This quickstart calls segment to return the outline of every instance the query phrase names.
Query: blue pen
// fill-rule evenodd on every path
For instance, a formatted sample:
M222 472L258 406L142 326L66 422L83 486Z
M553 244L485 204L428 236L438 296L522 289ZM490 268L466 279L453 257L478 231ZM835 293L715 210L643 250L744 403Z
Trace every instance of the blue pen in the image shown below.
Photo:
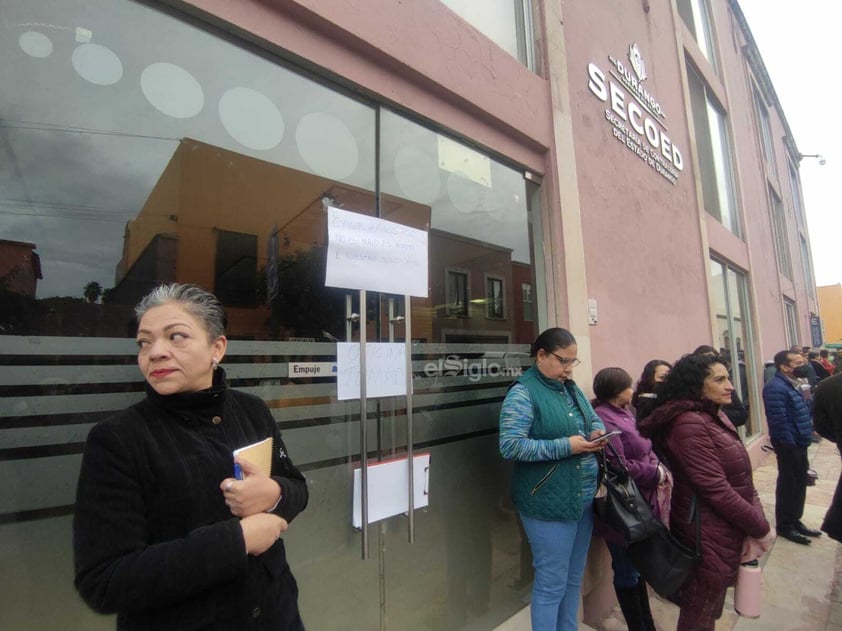
M239 463L235 462L234 465L234 476L236 480L243 480L243 474L241 466Z

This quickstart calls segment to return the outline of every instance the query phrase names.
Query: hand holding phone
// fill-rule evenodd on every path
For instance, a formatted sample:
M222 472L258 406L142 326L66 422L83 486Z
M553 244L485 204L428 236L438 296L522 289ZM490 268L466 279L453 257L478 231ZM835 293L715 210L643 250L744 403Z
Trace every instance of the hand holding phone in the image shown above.
M613 437L621 434L623 432L616 430L604 434L592 439L589 439L589 442L596 443L603 442Z

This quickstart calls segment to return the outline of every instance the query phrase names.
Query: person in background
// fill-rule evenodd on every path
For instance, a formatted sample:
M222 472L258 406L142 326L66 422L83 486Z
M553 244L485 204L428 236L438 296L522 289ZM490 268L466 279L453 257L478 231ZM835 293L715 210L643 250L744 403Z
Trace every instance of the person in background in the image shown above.
M768 360L764 362L764 371L763 375L764 381L764 385L770 381L777 373L773 360Z
M720 407L730 402L734 388L728 377L727 367L718 356L689 354L677 361L659 391L658 406L638 424L641 435L650 438L666 459L674 478L671 507L670 526L676 537L689 547L693 547L695 539L695 511L699 511L701 535L701 560L679 593L680 611L677 628L681 631L713 631L723 609L727 588L735 584L739 565L745 551L751 549L769 551L775 535L765 516L753 483L751 461L736 430Z
M531 354L536 360L511 386L503 402L500 417L499 449L503 458L514 461L512 480L512 497L531 547L535 573L531 605L531 621L533 631L575 631L578 627L577 618L583 574L593 526L592 502L597 488L598 466L595 453L602 449L602 444L591 440L604 433L604 425L572 378L573 368L579 364L576 340L570 332L561 328L551 328L541 333L532 345Z
M819 352L819 361L824 369L828 376L832 375L834 372L834 368L833 364L829 360L829 353L827 349L821 349Z
M823 437L835 443L842 454L842 373L838 373L822 381L817 387L815 392L813 413L815 430ZM842 475L840 475L831 504L825 516L821 529L832 539L842 542Z
M837 374L842 372L842 348L836 348L833 363L834 367L833 374Z
M722 411L727 415L729 419L735 427L740 427L747 423L749 416L748 410L735 390L731 393L731 403L722 406ZM694 350L692 354L699 354L716 357L720 358L729 370L729 378L731 378L731 368L729 364L719 353L714 347L707 345L701 345Z
M664 381L672 366L667 361L655 359L647 362L638 381L637 386L633 394L631 404L638 422L647 415L655 407L657 398L656 389L656 385Z
M76 587L87 604L100 613L117 613L117 628L136 630L190 629L216 631L239 629L298 631L303 629L297 603L298 588L286 560L283 536L289 523L308 505L306 480L291 462L272 415L263 399L228 388L221 363L227 347L224 309L215 296L194 285L171 284L157 287L136 306L138 363L146 384L146 398L94 426L87 439L78 482L73 527ZM232 450L272 437L271 477L246 460L239 461L243 479L231 477L235 462Z
M831 372L827 370L819 358L819 353L810 350L807 355L808 361L816 376L816 384L826 378L830 376Z
M808 483L808 447L811 443L813 430L810 407L804 397L801 381L807 373L807 362L799 351L779 351L775 356L776 375L764 386L763 397L771 443L775 450L778 463L778 474L776 488L776 527L779 535L793 542L805 545L810 543L809 537L818 537L822 532L806 527L801 520L803 513Z
M808 359L809 347L800 347L796 345L788 349L793 353L798 354L803 358L805 367L804 376L799 378L800 387L803 395L809 406L812 406L812 392L818 380L814 370Z
M651 442L639 434L634 416L629 409L632 395L632 377L623 369L616 366L600 370L594 377L593 386L595 397L592 403L597 414L603 421L606 431L621 431L620 436L610 439L622 466L627 470L640 490L649 501L655 515L665 521L668 516L660 507L668 508L672 477L652 450ZM647 585L637 571L628 555L626 545L616 533L608 531L608 527L598 523L599 534L603 534L612 558L613 585L629 631L656 631L650 608ZM606 448L604 455L610 461L615 458L611 449Z

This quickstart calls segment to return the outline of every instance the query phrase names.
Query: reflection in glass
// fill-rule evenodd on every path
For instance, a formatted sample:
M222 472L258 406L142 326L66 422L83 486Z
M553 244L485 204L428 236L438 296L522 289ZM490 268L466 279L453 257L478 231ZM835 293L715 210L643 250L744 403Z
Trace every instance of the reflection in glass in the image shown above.
M342 121L333 115L322 112L314 112L304 116L299 122L296 132L296 141L298 149L308 166L316 173L339 180L349 177L356 169L359 158L359 149L352 133Z
M159 62L147 66L140 75L140 86L144 95L153 107L162 113L179 119L190 118L198 114L204 106L204 94L198 81L186 70L174 64Z
M225 304L230 325L226 369L233 386L264 398L312 484L312 506L286 535L307 626L340 629L351 618L360 629L400 620L400 629L492 627L522 607L520 536L496 452L497 411L510 381L528 364L527 345L536 335L531 306L522 289L537 286L524 177L518 171L388 111L378 131L376 109L147 5L123 0L5 0L0 24L0 556L27 574L0 578L2 627L84 629L114 628L112 619L92 615L73 592L70 528L77 471L87 432L93 424L138 400L144 391L136 365L133 304L158 282L198 283L217 294ZM418 515L418 546L405 546L402 516L376 527L382 563L359 563L359 533L350 529L348 491L361 451L377 458L399 455L405 444L405 398L369 401L370 445L359 446L359 403L337 401L335 377L297 377L290 365L335 362L336 340L406 338L403 296L368 295L366 323L352 323L349 311L360 313L356 293L324 287L327 240L325 205L374 216L429 231L430 298L411 300L415 443L441 465L431 477L431 509ZM34 24L81 25L25 38ZM470 168L456 168L453 157L472 156ZM448 285L447 270L463 275ZM47 592L53 607L38 606Z
M119 57L110 49L102 45L86 43L79 46L72 52L72 66L82 78L96 85L107 86L117 83L123 77L123 66Z
M403 579L387 583L387 599L404 600L403 581L419 592L433 593L426 623L409 623L406 628L492 628L519 608L518 598L529 589L531 578L530 553L509 498L508 477L499 464L496 435L500 403L512 378L529 365L528 344L536 337L535 325L523 304L522 286L535 287L534 260L525 182L521 173L385 109L381 114L380 156L381 212L385 218L427 217L429 224L430 300L412 299L414 356L424 359L422 375L415 374L414 417L416 447L432 449L431 496L439 498L416 524L418 539L414 547L396 544L397 535L388 536L387 563ZM434 558L446 565L445 593L440 595L439 576L408 569L401 561L407 558L423 568ZM384 431L383 444L390 444L391 429ZM438 539L432 532L448 533Z
M37 31L26 31L19 36L19 44L22 50L28 55L38 58L45 58L51 55L53 51L53 45L50 39L45 35Z

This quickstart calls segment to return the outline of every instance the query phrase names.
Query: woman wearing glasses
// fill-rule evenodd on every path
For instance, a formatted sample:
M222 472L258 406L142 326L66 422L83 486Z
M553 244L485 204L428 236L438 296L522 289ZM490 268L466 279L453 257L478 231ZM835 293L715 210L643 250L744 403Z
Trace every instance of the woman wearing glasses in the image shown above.
M531 608L532 630L537 631L575 631L578 627L577 616L582 578L593 525L592 501L596 491L598 466L594 453L602 449L602 443L591 440L604 433L604 426L583 393L571 379L573 368L579 364L576 340L570 332L561 328L552 328L542 332L532 345L531 354L535 359L533 366L523 373L511 387L503 403L500 416L500 450L503 457L514 461L512 480L512 496L531 546L535 572Z

